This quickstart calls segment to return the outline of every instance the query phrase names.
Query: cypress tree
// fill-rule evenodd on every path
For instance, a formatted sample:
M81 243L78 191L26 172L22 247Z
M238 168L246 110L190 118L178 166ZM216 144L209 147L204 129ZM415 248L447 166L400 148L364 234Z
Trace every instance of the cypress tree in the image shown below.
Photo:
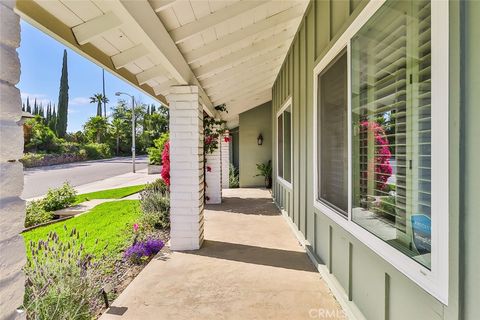
M55 108L55 103L52 108L50 118L48 124L49 127L55 132L56 132L56 124L57 118Z
M22 111L24 112L26 110L25 105L25 103L22 103Z
M67 58L67 53L65 49L64 51L63 58L62 73L60 81L60 86L58 102L58 109L56 125L56 130L58 137L64 138L67 129L68 105L68 81Z
M34 101L33 113L34 115L38 115L38 109L36 97Z
M26 112L30 113L32 112L31 107L29 101L29 97L27 97L26 104Z

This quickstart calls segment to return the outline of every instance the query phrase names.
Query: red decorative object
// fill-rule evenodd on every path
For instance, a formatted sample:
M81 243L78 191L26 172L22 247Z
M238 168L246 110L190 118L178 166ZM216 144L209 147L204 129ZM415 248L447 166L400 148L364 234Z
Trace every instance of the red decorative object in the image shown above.
M170 143L171 142L167 141L162 152L162 161L163 165L162 168L161 175L163 179L168 186L170 186L170 156L169 147Z
M227 143L231 142L231 138L229 136L225 136L224 139L225 142Z
M389 178L392 174L393 170L391 165L389 161L391 157L391 153L389 147L389 142L385 134L385 132L382 126L376 122L372 121L364 121L360 123L360 132L362 133L367 130L373 132L375 140L375 155L373 159L373 163L368 164L369 168L374 165L375 177L373 177L377 182L377 189L382 191L385 187ZM363 176L366 180L368 178L372 179L372 177L368 177L367 172L363 172ZM365 148L369 142L366 141L365 140Z

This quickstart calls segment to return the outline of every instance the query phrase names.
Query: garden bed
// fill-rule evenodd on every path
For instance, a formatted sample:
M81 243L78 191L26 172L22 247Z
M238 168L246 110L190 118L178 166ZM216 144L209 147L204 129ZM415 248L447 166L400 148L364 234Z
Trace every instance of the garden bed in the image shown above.
M28 318L75 319L91 319L99 316L106 309L105 296L110 302L114 300L153 257L161 251L161 256L169 251L163 247L169 238L169 200L168 187L163 180L159 179L150 184L101 191L77 196L68 184L56 190L51 190L45 199L36 206L45 212L46 208L67 205L92 199L117 199L142 190L140 200L114 200L102 203L83 214L61 222L42 226L23 233L27 251L26 279L26 290L24 306Z
M101 282L103 288L108 288L107 292L109 301L113 301L138 274L152 257L135 262L123 258L125 250L131 244L134 237L134 227L141 217L141 208L139 200L123 200L104 203L97 206L87 213L60 223L52 224L22 233L26 246L28 259L32 260L32 251L37 247L39 242L44 241L53 233L58 235L58 242L65 242L72 237L73 230L75 230L73 237L79 239L76 246L82 246L83 254L93 255L100 271L100 278L96 280ZM169 236L168 230L152 229L149 233L148 237L159 239L164 243L168 242ZM98 316L106 309L100 291L92 313ZM163 247L162 252L167 251Z

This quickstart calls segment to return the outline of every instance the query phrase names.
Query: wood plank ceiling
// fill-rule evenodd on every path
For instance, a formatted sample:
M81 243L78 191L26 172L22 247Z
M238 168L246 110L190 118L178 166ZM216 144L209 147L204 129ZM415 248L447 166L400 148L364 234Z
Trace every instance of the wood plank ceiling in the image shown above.
M34 0L37 4L71 28L79 45L89 43L110 57L116 69L124 68L136 76L137 81L134 85L148 84L157 95L167 95L171 84L197 84L202 88L203 102L211 107L225 102L230 113L222 116L228 120L237 117L239 113L271 100L271 88L308 4L308 0L269 1L247 0L168 0L130 1L116 0L112 1L94 0L75 1L71 0Z

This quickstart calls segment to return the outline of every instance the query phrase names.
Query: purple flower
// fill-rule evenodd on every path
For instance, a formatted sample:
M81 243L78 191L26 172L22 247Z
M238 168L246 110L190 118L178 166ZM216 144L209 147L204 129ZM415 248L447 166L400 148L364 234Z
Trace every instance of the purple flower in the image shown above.
M136 261L140 260L143 257L148 257L154 255L160 251L164 246L163 240L155 239L151 238L144 241L138 242L129 247L124 253L124 258L129 259Z

